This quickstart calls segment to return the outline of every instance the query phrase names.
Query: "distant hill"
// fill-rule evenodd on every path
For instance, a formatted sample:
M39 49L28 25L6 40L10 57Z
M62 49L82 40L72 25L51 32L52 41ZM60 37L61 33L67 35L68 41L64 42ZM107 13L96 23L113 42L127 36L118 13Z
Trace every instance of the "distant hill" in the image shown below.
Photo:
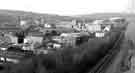
M45 14L30 12L21 11L9 10L0 10L0 24L7 21L7 23L11 23L11 25L13 20L15 23L18 17L19 16L26 17L24 18L30 17L28 18L32 17L30 18L36 18L43 17L44 18L46 22L52 23L56 23L60 21L70 21L74 18L67 16L61 16L53 14Z
M135 17L135 14L121 13L96 13L92 14L88 14L84 15L86 14L82 15L78 15L74 17L78 18L91 19L100 19L112 17L124 17L128 18L131 17L129 18Z

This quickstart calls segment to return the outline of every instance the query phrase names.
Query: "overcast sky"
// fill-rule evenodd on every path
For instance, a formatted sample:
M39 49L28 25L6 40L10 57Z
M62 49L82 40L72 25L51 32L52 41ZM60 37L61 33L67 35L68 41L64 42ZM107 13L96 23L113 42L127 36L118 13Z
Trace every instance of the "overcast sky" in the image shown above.
M73 15L86 14L104 12L120 12L124 11L127 7L128 0L1 0L0 3L0 9L4 9L19 10L30 11L44 13L56 14L65 15Z

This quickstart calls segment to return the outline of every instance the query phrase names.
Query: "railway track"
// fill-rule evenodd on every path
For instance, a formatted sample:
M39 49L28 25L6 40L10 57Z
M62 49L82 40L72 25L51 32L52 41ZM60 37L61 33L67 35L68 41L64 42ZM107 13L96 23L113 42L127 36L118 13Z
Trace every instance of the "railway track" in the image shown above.
M121 33L118 39L111 50L110 50L106 56L104 56L104 58L99 61L95 67L91 69L89 73L105 73L105 70L107 66L111 64L113 59L119 51L120 49L119 48L123 38L124 38L123 34L124 36L124 32L121 32Z

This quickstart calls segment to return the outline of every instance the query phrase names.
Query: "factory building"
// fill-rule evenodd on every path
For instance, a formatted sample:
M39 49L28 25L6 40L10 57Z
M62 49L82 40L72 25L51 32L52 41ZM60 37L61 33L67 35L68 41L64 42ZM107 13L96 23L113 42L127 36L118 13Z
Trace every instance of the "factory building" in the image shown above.
M60 43L64 44L64 46L77 46L87 41L88 40L88 36L90 35L83 33L85 34L81 33L62 33L61 35L53 38L53 40L54 40Z

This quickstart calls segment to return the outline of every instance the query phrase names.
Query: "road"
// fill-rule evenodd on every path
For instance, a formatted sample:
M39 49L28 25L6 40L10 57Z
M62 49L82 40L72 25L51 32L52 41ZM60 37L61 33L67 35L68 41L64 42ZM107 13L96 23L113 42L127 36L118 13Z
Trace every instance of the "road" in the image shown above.
M120 71L122 70L120 69L121 67L121 62L124 60L126 60L126 58L128 55L128 49L129 51L132 47L130 44L130 42L129 44L127 39L125 39L120 47L121 48L119 53L117 55L112 62L107 68L105 73L124 73Z

